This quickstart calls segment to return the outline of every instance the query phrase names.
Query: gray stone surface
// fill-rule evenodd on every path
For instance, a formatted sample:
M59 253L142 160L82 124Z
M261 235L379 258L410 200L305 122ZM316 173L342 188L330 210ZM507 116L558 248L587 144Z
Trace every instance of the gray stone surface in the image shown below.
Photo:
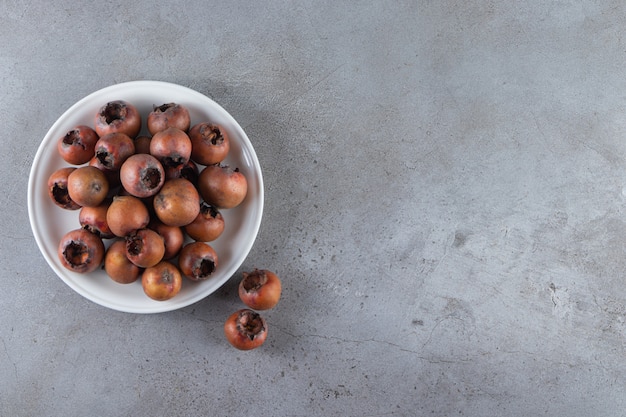
M0 21L0 119L2 123L0 162L0 269L4 288L0 293L0 415L7 416L202 416L350 416L626 416L626 226L624 208L626 193L626 7L621 1L512 1L298 2L274 1L256 7L241 1L134 2L2 1ZM163 80L194 88L221 103L243 126L258 152L266 185L266 208L259 236L242 269L265 266L283 277L284 293L279 307L267 313L271 334L265 346L250 353L233 350L221 335L225 316L238 308L235 277L208 299L173 313L134 315L111 311L80 297L55 276L40 254L31 233L26 204L28 173L38 145L53 122L73 103L93 91L112 84L139 79Z

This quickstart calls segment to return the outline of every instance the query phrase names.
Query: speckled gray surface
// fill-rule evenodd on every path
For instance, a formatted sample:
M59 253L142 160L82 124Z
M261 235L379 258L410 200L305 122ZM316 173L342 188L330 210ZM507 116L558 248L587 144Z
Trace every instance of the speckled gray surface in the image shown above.
M623 211L626 193L626 7L621 1L503 1L337 2L273 2L255 7L246 2L90 2L1 2L0 39L1 146L0 261L3 289L0 293L0 416L166 416L344 416L349 415L392 416L626 416L626 215ZM79 296L55 276L38 251L29 226L26 192L31 161L49 126L73 103L93 91L115 83L144 79L168 81L190 87L216 100L241 123L257 151L266 184L265 214L258 238L242 269L265 266L282 276L285 290L279 306L266 314L271 333L264 347L248 353L232 350L221 334L226 315L240 307L236 294L237 276L209 298L174 313L135 315L108 310Z

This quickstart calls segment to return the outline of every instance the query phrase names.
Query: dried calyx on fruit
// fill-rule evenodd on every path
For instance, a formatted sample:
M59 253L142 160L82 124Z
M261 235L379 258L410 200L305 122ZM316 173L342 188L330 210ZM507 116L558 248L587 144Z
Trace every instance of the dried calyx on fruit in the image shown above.
M163 237L153 230L149 229L140 229L126 236L126 255L130 261L139 267L146 268L154 266L160 262L163 258L165 251L164 241Z
M217 239L223 232L225 228L224 218L217 208L210 205L205 202L200 202L200 211L197 217L189 224L184 227L186 234L196 241L210 242Z
M104 168L111 170L119 170L124 162L132 155L135 154L135 146L131 137L121 132L115 132L100 137L95 146L95 157Z
M57 145L58 154L67 162L74 165L80 165L89 161L95 155L95 145L99 138L96 132L90 127L83 125L79 125L68 132L58 140Z
M107 103L99 109L95 116L94 127L100 137L110 133L117 132L125 134L133 138L137 136L141 128L141 117L136 107L126 101L120 100L115 100Z
M210 278L218 266L218 258L214 249L209 245L203 242L193 242L184 246L180 252L179 257L179 266L182 273L192 281L201 281Z
M282 289L282 285L280 280L276 274L266 269L256 269L252 272L248 273L244 272L238 290L239 295L242 301L249 307L256 310L265 310L270 309L276 306L281 296Z
M150 154L157 158L163 165L164 167L184 165L189 161L191 154L192 147L191 142L187 134L183 131L174 127L170 127L156 133L152 138L150 142Z
M208 122L203 122L193 126L189 132L189 136L192 144L192 149L191 158L198 163L205 165L210 165L220 163L225 159L230 149L230 141L227 133L222 126Z
M160 162L154 157L148 154L134 154L127 159L122 165L120 171L120 178L123 188L130 194L136 197L143 198L153 196L160 190L164 183L165 179L165 172Z
M65 167L53 172L50 176L47 184L49 196L56 205L67 210L77 210L81 208L80 204L77 203L71 199L68 189L68 176L77 168L71 167Z
M104 202L98 206L94 207L82 207L79 213L79 224L85 229L104 239L109 239L115 236L109 227L106 218L106 214L111 203L110 200Z
M87 273L96 270L100 265L104 257L105 249L103 242L99 237L84 229L76 229L65 234L60 241L58 249L58 257L62 265L69 270L79 273Z
M188 131L190 126L190 117L189 112L186 107L176 103L167 103L160 106L155 106L148 116L147 119L147 127L149 132L153 135L170 127L174 127L183 131Z
M224 332L227 339L231 345L240 350L249 350L254 349L262 345L266 340L268 329L265 319L257 313L248 309L242 309L229 316L224 325Z

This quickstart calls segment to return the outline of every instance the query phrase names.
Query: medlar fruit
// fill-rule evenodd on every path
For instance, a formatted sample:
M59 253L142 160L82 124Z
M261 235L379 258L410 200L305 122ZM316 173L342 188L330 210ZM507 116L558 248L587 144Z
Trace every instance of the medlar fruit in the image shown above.
M147 118L147 127L149 132L153 135L172 126L185 132L189 130L190 124L190 117L188 109L182 105L175 103L169 103L159 106L155 106L152 112L150 112Z
M135 146L133 140L128 135L118 132L101 136L95 146L95 156L103 167L110 170L119 170L126 159L135 153Z
M179 293L182 286L182 275L175 265L167 261L160 261L157 265L148 268L143 272L141 281L143 290L148 297L158 301L165 301L170 299Z
M126 242L126 255L131 262L138 266L143 268L152 267L162 260L165 252L164 239L156 231L149 229L140 229L133 232L125 238Z
M116 100L103 105L96 114L94 123L97 134L101 137L108 134L117 132L122 133L132 138L137 136L141 128L141 117L136 107L129 103L123 100Z
M115 240L109 247L105 254L104 263L104 267L106 274L113 280L121 284L128 284L136 281L140 274L141 268L131 262L126 255L126 242L123 240Z
M82 227L103 239L109 239L115 236L108 225L106 218L107 212L111 202L110 200L106 200L103 203L95 207L90 207L88 206L82 207L79 213L79 222Z
M184 227L185 232L193 239L196 241L209 242L218 238L224 230L225 226L224 218L220 212L214 207L209 205L204 202L201 202L200 207L200 211L197 217L189 224Z
M227 133L222 126L208 122L203 122L193 126L189 132L189 137L191 141L192 145L191 159L200 164L205 165L210 165L222 162L226 157L230 149L230 141Z
M153 202L155 213L159 220L163 223L170 226L184 226L192 222L198 215L200 208L200 198L196 189L190 181L182 178L177 178L165 182L161 189L155 196Z
M69 173L67 180L67 187L70 198L79 205L94 207L99 205L106 199L109 189L109 183L104 173L97 168L90 166L82 166Z
M58 247L58 257L62 265L66 268L74 272L81 273L87 273L95 271L101 265L105 252L105 248L101 239L92 233L84 229L77 229L69 232L64 235L61 240Z
M267 337L268 329L265 319L257 313L249 309L241 309L229 316L224 325L224 332L227 340L232 346L240 350L249 350L254 349L262 345L265 341Z
M128 235L132 232L146 227L150 220L150 216L148 210L142 201L138 197L121 195L114 197L107 211L106 217L108 226L114 234L119 237L124 237Z
M79 204L72 200L68 191L68 176L77 168L71 167L65 167L67 168L62 168L52 173L48 179L47 186L49 196L56 205L64 209L71 210L77 210L81 208Z
M162 163L164 167L183 165L187 163L190 158L191 152L191 142L187 134L183 131L173 127L169 127L155 134L152 138L150 144L150 154L156 157Z
M178 260L180 269L184 276L193 281L200 281L208 279L216 269L218 264L217 254L211 246L202 242L193 242L184 246L180 252Z
M198 180L198 189L203 199L209 204L221 209L227 209L236 207L244 200L247 194L247 179L237 168L233 169L226 165L218 165L206 166L200 174Z
M57 146L58 154L67 162L74 165L81 165L88 162L95 154L95 145L99 138L96 132L88 126L80 125L74 128L58 139Z
M122 165L120 171L120 178L122 185L127 192L132 195L141 198L145 198L155 195L160 189L164 183L165 179L165 173L161 164L154 156L147 154L136 154L129 157Z
M281 282L277 275L268 270L263 270L256 269L250 273L244 272L243 277L238 288L238 293L242 301L249 307L255 310L267 310L276 306L280 298L282 289Z

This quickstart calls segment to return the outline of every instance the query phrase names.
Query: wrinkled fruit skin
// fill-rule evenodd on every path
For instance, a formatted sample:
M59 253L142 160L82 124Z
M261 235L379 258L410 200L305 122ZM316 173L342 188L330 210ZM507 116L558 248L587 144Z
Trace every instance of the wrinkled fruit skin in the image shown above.
M257 348L263 344L266 340L268 331L267 324L264 318L254 311L247 309L241 309L229 316L224 325L224 333L229 343L234 347L240 350L249 350Z
M170 299L179 293L182 286L182 275L175 265L167 261L162 261L155 266L145 269L142 275L142 287L146 295L151 298L158 301L165 301Z
M222 165L211 165L206 167L200 174L198 180L198 189L203 199L209 204L220 209L227 209L235 207L242 203L247 194L247 181L245 176L237 169L233 169L228 166Z
M117 132L122 133L132 138L137 136L141 128L141 117L136 107L126 101L120 100L116 100L103 105L98 111L95 116L94 124L95 130L100 137L104 136L108 134Z
M189 112L186 107L176 103L168 103L154 108L147 118L147 127L149 132L153 135L170 127L176 128L186 132L189 130L190 124L190 117Z
M208 279L215 271L218 265L218 259L215 250L209 245L203 242L192 242L183 247L179 254L179 266L183 275L193 281L202 281Z
M222 162L226 157L230 149L230 140L226 131L219 125L207 122L203 122L193 126L189 132L189 137L192 144L192 148L191 159L200 164L205 165L212 165Z
M129 157L122 165L120 171L120 178L122 185L127 192L132 195L141 198L149 197L154 195L160 190L164 183L165 179L165 172L160 162L154 157L148 154L136 154Z
M268 270L262 269L263 270L256 269L252 272L248 273L244 272L242 281L240 283L238 289L239 296L243 303L252 309L257 310L267 310L276 306L280 298L282 290L282 285L280 280L276 274Z
M121 284L128 284L136 281L140 275L141 269L129 260L126 255L126 242L123 240L115 240L110 246L106 252L104 262L104 268L106 273L112 280Z
M88 162L95 154L95 145L99 138L96 132L88 126L80 125L74 128L58 139L57 148L59 155L67 162L74 165L81 165Z
M61 208L68 210L77 210L81 208L79 204L72 200L69 195L68 186L68 176L77 168L71 167L65 167L67 168L62 168L52 173L49 178L47 184L48 194L54 204Z
M62 237L58 247L58 257L62 265L69 270L78 273L87 273L95 271L101 264L104 258L105 248L101 239L92 233L84 229L77 229L69 232Z

